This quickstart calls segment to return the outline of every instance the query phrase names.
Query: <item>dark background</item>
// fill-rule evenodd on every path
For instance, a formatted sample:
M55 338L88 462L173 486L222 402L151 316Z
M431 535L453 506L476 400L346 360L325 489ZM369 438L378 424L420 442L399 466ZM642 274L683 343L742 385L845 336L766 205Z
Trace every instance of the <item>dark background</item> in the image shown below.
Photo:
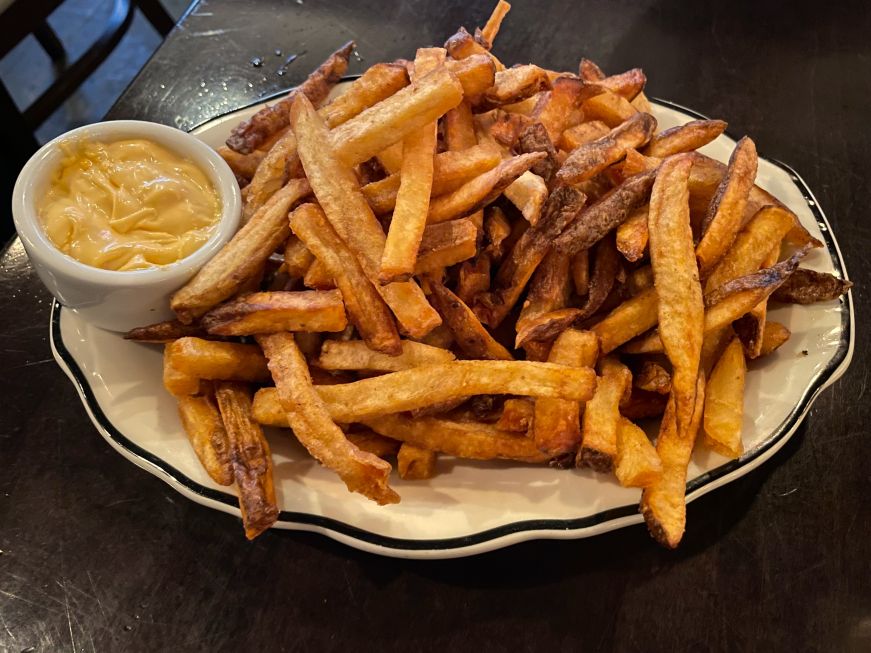
M472 559L413 563L367 555L314 535L273 531L248 544L236 519L195 505L115 454L93 429L71 385L52 361L47 341L49 300L16 242L4 252L0 274L0 341L4 373L0 379L0 647L10 651L301 650L380 650L871 651L871 558L866 384L868 373L865 299L871 278L865 263L871 134L867 126L871 81L871 13L863 3L803 3L563 2L515 2L494 50L507 64L532 61L552 68L573 70L582 55L615 72L640 64L649 77L648 92L728 121L732 135L752 134L762 155L792 164L814 190L837 235L852 279L857 326L854 362L845 377L822 395L793 439L763 467L690 505L686 538L677 552L661 550L640 526L585 541L527 543ZM490 2L259 1L208 0L190 11L110 112L111 117L143 118L187 128L298 81L339 43L355 37L363 59L351 72L382 59L412 56L416 46L439 44L460 25L483 25ZM290 53L300 54L282 77L276 71Z

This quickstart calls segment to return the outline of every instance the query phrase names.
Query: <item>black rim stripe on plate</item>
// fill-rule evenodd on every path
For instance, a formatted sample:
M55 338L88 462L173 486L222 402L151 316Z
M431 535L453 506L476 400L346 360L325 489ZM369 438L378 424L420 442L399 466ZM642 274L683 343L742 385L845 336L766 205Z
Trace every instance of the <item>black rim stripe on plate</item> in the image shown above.
M585 529L621 518L638 515L638 504L630 504L577 519L540 519L519 521L465 536L451 538L412 540L379 535L324 516L292 511L281 511L278 520L284 523L317 526L354 539L388 549L413 551L461 549L504 537L518 532L535 531L567 532ZM135 444L117 429L106 416L96 399L85 375L63 342L60 326L61 306L54 300L51 315L52 340L54 347L74 377L79 392L97 422L114 442L190 491L207 499L237 508L238 504L235 496L203 486L185 475L168 463ZM738 459L730 461L688 482L685 492L689 495L755 460L781 441L802 418L817 395L845 359L850 347L852 328L852 297L849 291L840 301L845 304L841 313L841 335L836 353L811 382L792 411L767 439ZM822 233L823 239L838 276L845 279L845 270L827 220L804 180L788 165L773 159L766 159L786 172L801 191ZM657 104L685 113L698 119L708 119L704 115L670 101L654 99Z

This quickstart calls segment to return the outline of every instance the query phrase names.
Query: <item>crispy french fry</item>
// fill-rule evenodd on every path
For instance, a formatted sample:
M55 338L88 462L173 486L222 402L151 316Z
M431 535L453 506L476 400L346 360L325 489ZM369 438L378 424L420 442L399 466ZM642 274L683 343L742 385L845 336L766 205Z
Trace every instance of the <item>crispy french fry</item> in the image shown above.
M702 418L705 392L704 376L700 374L695 393L695 403L693 411L693 419L684 433L680 432L677 426L675 403L673 397L669 400L660 428L656 446L656 450L662 465L662 472L654 482L643 490L640 509L651 534L656 541L668 548L675 548L682 538L686 523L686 504L685 499L687 468L693 449L697 431Z
M662 473L662 464L656 451L644 430L626 418L621 416L618 423L617 436L617 451L615 465L615 474L622 487L646 487L654 483Z
M538 161L546 157L542 152L521 155L502 161L499 165L464 184L453 192L431 199L427 221L428 225L449 220L477 211L493 201L513 182Z
M406 443L402 443L397 454L397 467L400 477L404 480L424 480L432 478L436 474L437 452Z
M659 297L659 313L660 335L666 353L672 365L672 393L675 399L678 432L683 435L691 421L705 323L704 303L693 248L693 242L689 216L688 179L692 161L681 154L665 160L660 168L651 194L649 216L649 245L656 290Z
M779 302L803 304L835 300L849 290L854 285L850 281L838 278L833 275L804 268L798 268L773 292L772 299Z
M184 337L165 345L165 363L169 363L173 369L184 374L193 379L246 381L260 383L269 379L264 357L256 346L236 343L210 341L192 337ZM185 392L180 394L193 394L199 391L199 382L193 392ZM179 394L171 389L167 388L172 394Z
M581 442L580 419L580 406L578 402L549 398L540 398L535 401L533 425L533 438L538 449L554 457L575 452ZM573 367L593 367L598 357L599 349L598 337L590 331L567 329L558 336L549 354L548 362L566 365Z
M707 383L703 424L706 444L715 451L727 457L736 458L743 454L742 433L743 410L746 363L741 341L735 336L728 345L715 366Z
M648 141L656 128L656 120L648 113L635 113L628 119L603 137L580 146L573 150L557 173L557 179L564 184L575 184L592 178L614 163L624 158L628 148L636 148Z
M652 137L641 153L649 157L665 158L671 155L695 150L713 141L725 131L727 123L720 120L696 120L660 132Z
M399 502L399 495L389 487L388 481L391 465L371 454L362 451L348 441L341 429L333 422L321 396L316 392L311 380L305 360L295 343L292 333L258 336L258 341L269 361L269 369L276 383L276 398L295 436L317 460L337 473L351 492L358 492L382 505Z
M250 220L256 213L287 181L287 160L295 155L296 149L296 140L292 131L288 129L266 154L258 166L247 188L246 200L243 206L243 222Z
M317 363L318 367L328 370L358 370L392 372L428 365L446 363L455 360L454 354L445 349L409 340L402 340L402 353L395 357L371 350L364 342L356 340L348 341L328 340L323 343Z
M232 302L221 305L203 316L201 323L208 333L229 336L240 336L287 331L335 332L341 331L348 325L341 294L337 291L308 291L296 292L274 291L249 294Z
M337 283L346 308L352 322L368 345L374 350L395 355L401 352L401 345L394 321L386 304L371 281L365 275L362 268L348 246L340 238L321 210L313 204L304 204L291 215L290 222L293 231L323 264Z
M616 127L627 120L639 111L625 98L609 91L605 91L585 101L582 106L585 119L590 120L600 120L612 128Z
M464 27L460 27L457 33L453 35L445 42L444 46L450 55L455 60L463 60L476 56L485 55L489 56L497 71L505 70L505 66L494 56L489 51L489 43L485 46L478 42ZM469 95L475 95L467 93Z
M457 296L467 305L473 305L480 294L486 292L490 286L490 278L491 264L490 255L483 254L472 261L463 262L458 270L456 292Z
M231 485L234 481L233 468L227 435L213 393L199 396L181 396L177 398L179 415L184 429L199 460L208 474L216 483L226 486Z
M473 312L464 302L438 280L430 278L429 282L431 293L431 301L442 316L444 322L452 332L456 344L469 358L512 361L513 357L509 351L492 337Z
M163 360L162 381L165 389L171 394L176 397L201 394L201 381L199 377L185 370L179 368L175 365L168 346L164 347Z
M649 233L648 228L648 215L649 207L645 205L635 209L624 222L617 227L616 234L616 246L619 252L629 261L635 262L643 257L647 249Z
M455 57L446 61L445 67L456 76L462 87L464 96L470 98L474 98L487 90L493 85L495 78L495 72L505 68L489 53L477 53L459 60Z
M345 434L348 441L362 451L376 456L383 459L393 456L397 454L401 445L399 441L381 435L369 430L362 431L353 431Z
M523 100L542 91L550 88L550 82L545 71L536 65L526 64L499 71L495 75L494 85L484 93L481 109L487 110L506 104L512 104Z
M355 43L351 40L336 51L301 84L293 89L281 100L258 111L255 115L236 126L227 140L227 146L234 150L243 154L249 154L266 141L274 134L288 125L288 110L297 96L305 96L314 104L320 104L327 96L332 88L341 78L347 69L349 59Z
M402 148L402 139L385 148L377 154L376 158L379 164L391 175L400 173L403 155ZM396 189L398 189L398 176L396 180Z
M790 330L782 324L777 322L766 321L763 334L762 343L760 350L760 357L769 355L787 341L791 335Z
M622 272L621 261L613 241L610 237L600 241L595 245L592 272L588 286L588 292L584 303L581 307L576 319L579 322L590 317L600 310L613 289L618 277Z
M733 329L740 339L744 347L746 358L755 359L760 355L765 324L767 320L767 311L768 299L766 298L754 307L746 314L733 323ZM773 265L778 261L780 250L780 244L776 243L771 249L762 265L763 269ZM794 277L793 273L788 281Z
M600 337L601 349L602 353L606 354L656 325L658 321L659 299L655 288L651 287L630 298L617 307L607 316L590 329Z
M600 372L595 393L587 403L583 415L581 445L576 457L576 466L586 466L601 472L613 471L617 450L617 433L620 419L619 404L631 386L631 372L613 356L607 356L600 361Z
M499 0L493 10L484 27L481 32L484 39L492 46L499 31L501 24L505 17L511 9L511 5L504 0Z
M642 91L646 83L646 76L640 68L635 68L622 73L599 78L595 80L595 86L626 99L631 101L637 97Z
M515 348L522 347L528 340L547 340L557 336L559 332L552 332L553 312L565 308L568 304L571 295L572 283L569 273L570 261L569 256L556 252L551 252L545 258L533 276L527 296L515 327L516 331ZM569 320L563 316L562 322L571 323L574 319ZM542 322L541 317L547 315L551 317Z
M558 143L563 150L570 152L581 146L604 137L610 132L610 128L604 123L598 120L594 120L576 125L563 131L559 138Z
M548 188L543 179L528 169L504 189L504 196L518 208L525 219L532 225L537 223L548 195Z
M583 297L588 294L590 277L589 272L589 250L582 250L575 254L571 258L571 273L574 286L575 292L579 297Z
M437 122L433 121L406 136L403 141L403 157L400 182L396 202L381 259L379 280L383 283L408 279L415 270L415 265L427 220L433 181L434 158L437 142ZM414 65L415 82L444 62L446 54L443 48L423 48L418 50Z
M557 142L564 131L569 128L580 123L583 118L583 113L580 108L584 101L601 90L592 88L576 78L568 76L560 76L552 82L552 90L540 94L539 99L531 115L532 118L544 125L552 142Z
M461 151L476 146L477 142L470 103L465 100L456 107L447 112L443 118L445 145L449 151Z
M533 400L526 398L509 398L504 402L501 414L495 426L499 430L522 433L527 433L533 423L534 413L534 404Z
M640 368L633 378L634 386L642 390L656 393L666 395L671 392L671 376L667 370L657 363L653 361L643 361Z
M315 258L303 277L303 283L305 287L317 290L332 290L337 287L335 279L323 262Z
M757 158L755 144L748 137L744 137L738 143L730 158L729 165L712 201L703 226L703 235L696 249L696 254L701 274L706 276L730 248L741 227L749 193L754 184L757 168Z
M256 150L248 154L242 154L235 151L226 146L222 146L217 149L218 153L226 162L238 179L242 179L248 184L256 172L258 166L265 156L267 152L260 150Z
M291 279L303 278L315 259L313 254L309 251L305 244L295 236L291 235L286 241L284 249L284 269Z
M665 410L668 399L668 396L633 388L629 398L620 405L620 411L622 416L634 421L656 417L661 417Z
M209 336L200 324L185 325L177 320L170 320L142 327L138 327L129 331L124 335L124 339L140 342L155 343L167 343L182 337L193 336L203 338Z
M537 162L529 171L541 178L546 185L551 185L555 174L560 165L556 149L545 128L541 123L533 123L520 134L517 146L521 153L545 152L547 158Z
M414 268L414 274L421 275L437 271L473 257L477 250L477 237L478 231L471 219L459 219L427 226L424 231Z
M254 215L212 259L208 261L192 279L172 296L171 306L182 323L189 324L222 301L232 296L260 271L265 261L289 236L287 213L293 205L312 191L306 180L296 179L290 181L270 198L268 202Z
M650 265L645 265L634 270L627 274L626 285L628 291L631 296L635 296L641 292L654 286L653 272Z
M259 424L254 421L251 410L250 390L243 384L223 381L216 385L215 394L226 434L229 458L239 497L239 504L246 536L251 541L274 524L278 517L279 511L276 501L273 478L273 467L270 449Z

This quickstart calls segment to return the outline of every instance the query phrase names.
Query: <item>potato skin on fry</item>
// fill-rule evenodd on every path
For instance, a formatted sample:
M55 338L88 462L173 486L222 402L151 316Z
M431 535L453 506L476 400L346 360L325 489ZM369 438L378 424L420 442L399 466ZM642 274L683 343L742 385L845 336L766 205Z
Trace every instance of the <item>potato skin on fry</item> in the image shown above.
M213 394L198 396L181 396L177 398L179 416L185 431L199 460L211 478L220 485L228 486L235 482L227 434Z
M772 295L772 300L785 303L808 304L836 299L848 291L854 285L850 281L838 278L829 273L819 272L804 268L797 268Z
M203 316L201 323L210 334L238 336L287 331L331 332L341 331L348 325L340 291L305 291L299 292L273 291L249 294L236 301L222 305Z

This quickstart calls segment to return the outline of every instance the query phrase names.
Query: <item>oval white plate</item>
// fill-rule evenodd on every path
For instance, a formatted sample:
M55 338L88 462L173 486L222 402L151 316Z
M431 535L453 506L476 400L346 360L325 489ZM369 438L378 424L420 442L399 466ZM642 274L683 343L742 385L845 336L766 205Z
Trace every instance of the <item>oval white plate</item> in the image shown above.
M381 507L347 490L333 473L317 465L288 432L268 431L275 463L275 484L281 514L275 527L318 532L359 549L388 556L411 558L448 558L477 554L526 540L541 538L580 539L643 521L637 511L640 491L620 487L613 479L587 470L559 470L546 467L439 459L439 474L429 482L404 482L396 477L394 486L403 498L399 505ZM77 388L89 416L103 437L123 456L198 503L239 516L235 494L211 481L199 464L178 421L174 399L161 387L162 348L133 343L87 324L73 312L53 306L50 338L55 358ZM771 319L785 323L794 334L784 346L761 362L751 364L747 378L744 438L746 453L738 460L729 460L699 447L689 467L687 493L690 501L751 471L778 451L797 428L816 396L845 372L853 352L853 312L850 294L840 300L812 306L780 306L769 313ZM757 182L795 211L809 231L827 245L808 256L805 265L846 278L844 263L827 221L805 183L787 166L760 158ZM215 119L193 132L214 148L222 144L234 124L254 113L261 104ZM661 129L701 117L676 105L659 101L654 108ZM723 135L701 151L726 162L736 141Z

